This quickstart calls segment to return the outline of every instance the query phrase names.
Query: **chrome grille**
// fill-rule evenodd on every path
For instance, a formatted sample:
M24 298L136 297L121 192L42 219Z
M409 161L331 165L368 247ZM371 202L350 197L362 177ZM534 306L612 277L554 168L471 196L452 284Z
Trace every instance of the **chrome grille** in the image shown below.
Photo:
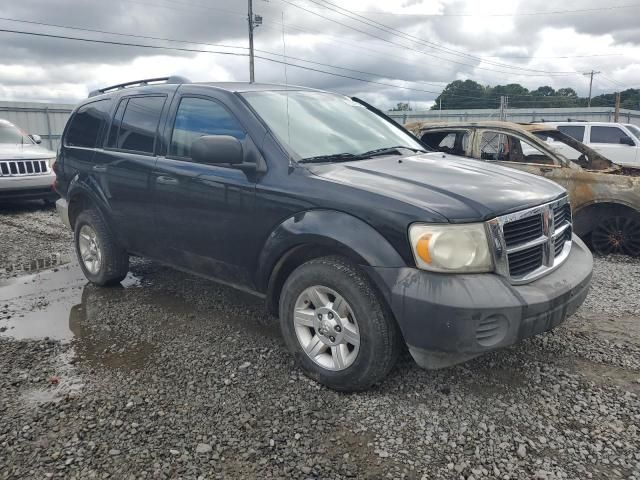
M507 248L527 241L531 239L539 237L542 233L542 229L543 225L542 220L542 215L532 215L534 216L524 218L505 224L503 228L503 232Z
M508 254L508 264L510 275L513 277L520 277L542 266L543 254L542 245L537 245Z
M510 279L512 283L526 283L546 274L564 262L570 252L572 230L570 205L567 197L557 201L499 217L488 222L489 229L494 246L493 251L494 262L498 273Z
M49 167L46 160L0 160L0 177L13 176L19 176L36 175L49 173Z

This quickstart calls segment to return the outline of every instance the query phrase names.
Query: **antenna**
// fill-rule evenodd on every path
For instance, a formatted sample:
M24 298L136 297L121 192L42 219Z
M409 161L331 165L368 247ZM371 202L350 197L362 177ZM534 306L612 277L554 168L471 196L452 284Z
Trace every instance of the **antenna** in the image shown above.
M281 14L282 18L282 34L283 52L285 84L286 103L287 125L287 129L288 141L289 145L291 144L290 133L290 128L289 105L288 85L287 66L286 48L285 37L285 28L284 13L282 10ZM291 157L290 159L290 165L291 163Z

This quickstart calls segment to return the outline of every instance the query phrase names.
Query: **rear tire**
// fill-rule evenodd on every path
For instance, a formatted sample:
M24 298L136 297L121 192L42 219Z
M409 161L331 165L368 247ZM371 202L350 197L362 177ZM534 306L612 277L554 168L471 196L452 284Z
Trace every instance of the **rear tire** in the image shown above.
M100 213L92 208L81 212L77 217L74 228L74 241L76 253L82 270L87 279L94 284L101 286L118 284L124 279L128 272L129 264L129 258L127 253L117 242Z
M341 257L332 256L315 259L305 263L292 272L283 286L279 307L281 328L286 344L307 376L328 387L340 391L361 391L384 379L396 362L402 348L401 334L395 321L366 276L352 263Z

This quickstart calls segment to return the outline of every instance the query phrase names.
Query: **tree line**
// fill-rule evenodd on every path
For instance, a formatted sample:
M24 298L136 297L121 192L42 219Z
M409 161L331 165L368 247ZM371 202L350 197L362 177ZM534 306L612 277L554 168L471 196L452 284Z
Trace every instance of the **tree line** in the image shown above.
M519 84L513 84L490 86L484 86L472 80L457 80L448 84L435 100L432 110L445 109L468 109L499 108L501 96L508 96L508 108L535 108L586 107L589 100L585 97L580 97L573 88L563 88L555 89L549 86L541 86L534 90L530 90ZM621 108L636 110L640 109L640 89L627 89L621 92ZM611 107L615 105L615 92L592 97L591 103L592 107L605 106ZM408 110L408 104L398 104L395 109Z

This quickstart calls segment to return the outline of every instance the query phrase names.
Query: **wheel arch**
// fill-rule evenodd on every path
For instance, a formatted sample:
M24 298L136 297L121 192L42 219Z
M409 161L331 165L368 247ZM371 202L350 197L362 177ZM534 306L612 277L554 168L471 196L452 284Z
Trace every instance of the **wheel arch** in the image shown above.
M70 183L67 194L69 221L72 231L75 227L75 221L80 213L88 208L95 207L104 218L108 225L110 225L109 214L109 203L101 188L95 182L88 178L83 180L76 176Z
M267 305L272 313L277 314L279 300L282 288L290 273L300 265L314 258L332 255L341 255L359 266L404 267L406 263L392 245L373 227L356 217L342 212L327 210L311 210L290 217L277 226L267 239L261 253L256 283L259 289L267 293ZM372 285L377 286L377 279L371 277Z
M574 232L580 236L586 236L590 234L598 223L608 216L624 216L631 215L640 218L640 210L623 201L611 199L599 200L583 204L574 212L573 216Z

